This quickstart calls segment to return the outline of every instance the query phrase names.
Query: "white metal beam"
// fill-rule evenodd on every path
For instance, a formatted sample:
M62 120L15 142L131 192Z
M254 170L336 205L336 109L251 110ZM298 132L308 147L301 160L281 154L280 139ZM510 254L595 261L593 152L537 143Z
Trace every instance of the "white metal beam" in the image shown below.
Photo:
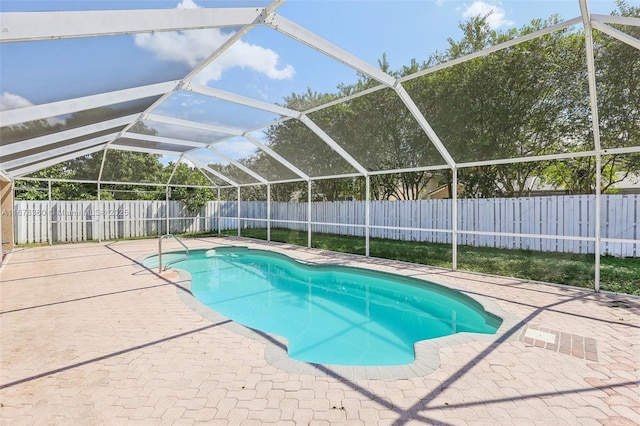
M478 57L484 56L539 37L548 34L568 28L581 22L581 17L574 18L516 38L464 56L459 58L454 59L417 72L397 79L401 82L407 81L431 73L463 63Z
M12 182L13 180L13 179L10 174L6 172L6 170L2 167L0 167L0 180L7 182Z
M145 120L168 124L179 126L192 128L209 131L217 133L238 136L242 136L245 130L219 125L209 124L160 115L156 114L149 114L144 117Z
M207 142L200 142L188 140L163 137L156 136L129 132L124 132L121 137L124 138L132 139L151 142L156 143L162 143L187 147L204 148L207 146Z
M69 160L91 154L99 151L103 149L105 145L99 145L87 149L75 152L48 160L39 162L34 164L17 169L11 170L11 175L17 177L32 173L46 168L53 165Z
M630 147L611 148L603 149L602 151L602 155L626 154L631 153L640 153L640 146L632 146Z
M267 186L267 220L267 241L271 243L271 186L269 183Z
M3 145L1 155L10 155L53 144L63 141L122 126L132 123L139 117L139 113L126 116L89 125L80 127L26 140L5 145Z
M167 181L166 185L169 186L178 167L183 158L183 155L180 155L180 156L176 162L170 175Z
M345 173L341 174L331 175L318 176L314 176L311 180L317 181L324 180L334 179L339 178L358 177L362 177L362 173Z
M451 171L452 172L451 199L451 225L452 247L452 264L451 266L453 270L457 270L458 250L458 187L458 170L455 166Z
M31 121L69 114L76 112L120 103L155 96L161 95L174 90L178 85L180 81L169 81L160 83L93 95L44 104L3 111L0 111L0 123L3 127Z
M242 105L290 117L298 117L300 112L274 104L258 100L207 86L197 84L192 82L189 82L182 86L182 90L200 94L217 99Z
M54 157L63 155L67 153L99 144L102 145L106 143L113 138L114 134L106 135L71 144L58 148L30 155L24 156L8 161L1 163L7 169L14 169L24 165L48 159Z
M123 10L30 12L3 12L0 36L0 42L10 42L44 40L152 32L243 26L253 22L263 9L252 7L246 8L223 8Z
M344 159L355 169L365 177L368 173L367 169L365 168L348 153L316 124L310 118L305 115L300 115L299 120L304 124L313 132L323 140L329 147L340 155ZM300 148L303 149L302 145Z
M393 86L397 82L395 78L386 73L365 61L349 53L306 29L283 17L272 13L264 23L277 31L290 37L362 73L371 77L376 80L389 86Z
M311 223L312 221L312 180L307 181L307 241L307 247L310 248L312 247L312 227Z
M395 89L397 94L400 98L423 130L427 135L447 164L453 169L455 166L455 162L452 157L428 122L411 97L400 83Z
M212 180L202 169L195 164L193 164L194 168L204 176L215 188L219 188L219 185Z
M118 137L116 137L113 139L105 145L105 147L103 151L102 158L99 170L97 181L97 185L100 186L103 173L107 155L109 146Z
M303 182L307 181L301 178L294 178L292 179L274 180L270 181L271 186L272 185L277 184L288 183ZM360 177L359 173L357 176Z
M449 170L451 169L449 165L444 164L444 165L425 166L419 167L401 168L395 169L391 169L372 171L369 172L369 175L373 176L378 175L395 174L399 173L416 172L420 172L440 170Z
M303 172L292 164L287 160L267 146L251 135L245 133L244 137L253 144L260 149L290 170L302 178L306 180L310 180L310 177Z
M610 36L631 46L635 48L640 50L640 40L633 37L608 25L592 20L591 23L593 28L598 30Z
M187 74L182 81L189 82L200 72L238 41L255 26L263 23L265 18L272 13L283 4L287 0L273 0L271 4L264 8L256 8L256 14L254 18L251 22L247 22L240 30L236 32L220 46L208 57Z
M532 156L528 157L506 158L459 163L456 165L458 169L465 168L483 166L509 164L530 162L553 161L567 159L595 156L595 151L590 150L588 151L582 151L552 154Z
M285 0L275 0L272 4L265 9L257 9L256 12L257 12L256 16L251 23L244 25L242 29L234 33L211 53L207 58L191 70L182 80L181 86L186 86L191 80L234 44L240 40L247 32L257 24L262 22L266 14L280 6ZM149 114L153 111L163 102L169 97L168 92L155 102L144 111L145 114ZM130 130L128 128L124 130Z
M333 101L316 106L302 112L302 113L307 115L317 111L325 109L330 107L336 105L342 104L351 100L388 88L385 84L381 84L376 86L357 92L351 95L340 98Z
M241 39L248 31L256 25L262 23L265 17L267 16L275 10L287 0L274 0L270 5L263 9L256 9L256 17L252 20L251 24L245 25L241 30L236 32L203 61L190 71L182 80L181 85L187 84L190 80L205 68L235 43ZM149 114L153 111L170 96L170 93L165 93L144 111L145 116ZM132 127L132 123L123 130L128 131Z
M64 179L46 178L21 177L16 179L17 180L47 182L49 181L54 182L87 183L93 184L98 183L97 180ZM141 186L162 187L166 187L166 183L135 182L135 183L130 182L116 181L104 181L101 183L112 185L130 185ZM173 184L170 186L175 187L210 188L209 186L193 185L177 184Z
M640 26L640 17L631 17L612 15L608 15L592 14L590 15L592 23L594 21L605 23L624 25L633 26Z
M370 256L370 227L371 223L370 216L371 205L370 194L370 177L368 174L365 178L365 256L368 257Z
M236 167L253 177L263 184L267 184L268 182L267 180L244 165L235 160L231 157L220 151L210 146L208 149L223 158L228 161Z
M599 113L597 102L597 89L594 56L593 35L593 31L587 5L587 0L579 0L580 9L584 27L587 69L591 115L591 123L593 134L595 157L595 196L596 202L594 218L594 231L595 243L594 256L595 260L594 271L594 281L595 291L599 293L600 287L600 272L601 261L600 257L601 249L600 245L601 231L601 176L602 170Z
M526 157L505 158L461 163L456 163L456 168L459 169L483 166L509 164L531 162L550 161L586 157L591 157L595 156L595 151L590 150L588 151L583 151L542 155ZM382 175L399 173L416 172L430 171L450 169L449 165L435 165L431 166L427 166L370 171L368 175ZM635 147L611 148L602 150L602 155L626 154L640 152L640 146Z
M208 172L221 179L227 182L235 187L241 186L236 182L219 172L211 168L192 157L185 154L184 157L185 158L193 163L197 167Z
M109 149L134 152L145 153L157 155L179 156L183 153L180 151L175 151L165 150L150 148L134 146L115 144L117 143L112 143L109 147Z

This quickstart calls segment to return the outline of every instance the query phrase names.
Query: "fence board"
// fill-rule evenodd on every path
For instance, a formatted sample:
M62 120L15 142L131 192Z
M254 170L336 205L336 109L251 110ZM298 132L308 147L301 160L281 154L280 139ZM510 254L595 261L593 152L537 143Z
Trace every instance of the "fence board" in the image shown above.
M504 199L458 199L458 231L532 234L532 237L514 237L502 235L482 235L458 233L459 244L493 247L579 253L594 253L594 242L534 237L537 234L584 237L593 237L595 233L595 195L531 197ZM49 201L16 201L14 215L16 244L54 242L86 241L98 239L99 235L105 240L122 238L156 236L166 232L167 207L165 201L54 201L49 212ZM372 201L370 205L370 237L379 238L451 243L451 233L445 232L408 230L396 228L411 228L451 230L451 200L420 200L416 201ZM601 237L631 240L627 243L603 242L600 249L605 255L636 257L640 254L640 195L604 195L601 199ZM237 229L238 201L211 201L198 212L189 212L180 201L170 201L168 211L171 218L170 230L175 233L190 232L206 232ZM313 202L312 207L312 221L343 225L313 225L313 231L360 236L365 235L364 224L365 201L340 201L336 202ZM273 202L271 208L271 226L305 231L307 227L307 203ZM267 228L267 207L265 201L247 201L241 203L242 227ZM51 220L52 235L48 234Z

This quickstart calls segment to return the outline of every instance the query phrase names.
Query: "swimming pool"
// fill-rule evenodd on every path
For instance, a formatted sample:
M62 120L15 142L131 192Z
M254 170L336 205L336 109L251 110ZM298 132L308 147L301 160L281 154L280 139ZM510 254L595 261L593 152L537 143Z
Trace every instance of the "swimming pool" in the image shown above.
M291 358L312 363L366 366L383 366L408 364L414 361L414 345L417 341L436 338L460 332L495 333L503 320L487 311L475 300L457 291L424 281L387 273L337 265L312 265L300 263L282 254L240 247L225 247L208 250L193 250L188 259L172 266L190 272L192 279L191 290L194 296L208 307L245 326L285 337L289 341L288 354ZM146 266L153 267L158 258L154 255L145 261Z

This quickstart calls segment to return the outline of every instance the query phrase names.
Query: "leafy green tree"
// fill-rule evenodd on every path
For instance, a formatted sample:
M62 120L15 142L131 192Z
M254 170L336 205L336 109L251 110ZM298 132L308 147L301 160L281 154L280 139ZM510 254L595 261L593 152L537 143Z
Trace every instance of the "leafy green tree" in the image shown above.
M565 29L402 83L457 163L578 152L594 149L583 31ZM308 114L310 118L364 167L371 171L402 169L444 164L444 160L393 89L386 88ZM596 31L594 37L602 148L634 147L640 144L640 52L635 48ZM528 182L534 177L572 193L591 193L595 184L595 163L593 157L582 157L564 161L511 163L459 169L458 178L468 197L520 196L529 194ZM354 172L344 159L299 120L290 119L268 128L265 133L269 146L308 175L318 177ZM443 52L435 52L423 63L414 60L397 71L392 70L384 54L379 62L380 69L399 78L559 23L557 15L506 31L491 30L486 16L473 18L461 23L462 37L458 40L449 39L449 47ZM102 180L133 181L167 181L171 168L164 167L157 156L110 150ZM412 199L422 197L430 179L436 176L442 184L451 184L451 170L415 172L371 176L371 196L375 199ZM302 111L362 91L379 83L362 74L355 84L338 86L335 93L304 92L284 98L283 106ZM622 179L640 175L640 154L615 154L602 157L603 191L609 191ZM364 197L364 179L343 178L314 180L312 199L334 200ZM42 176L95 180L102 157L100 153L40 172ZM262 176L275 180L295 178L295 174L264 153L260 151L240 161ZM43 134L62 125L41 120L13 128L2 128L3 145ZM274 201L307 200L307 182L273 184L271 194ZM110 118L124 112L97 109L73 115L64 126L77 126ZM210 190L176 190L173 195L196 207L214 196ZM173 181L209 185L205 177L185 165L179 165ZM112 196L146 199L159 196L129 187L104 185ZM248 183L254 180L235 166L209 165L240 183ZM93 197L92 189L78 184L59 186L65 197ZM616 15L640 17L640 8L619 0ZM243 199L265 199L264 187L243 188ZM634 38L640 38L639 27L617 27ZM237 191L223 191L223 197L235 201ZM141 127L134 130L140 133L154 134L154 130ZM116 193L125 188L131 193Z
M171 199L183 201L188 210L195 212L205 207L207 203L217 197L210 188L178 187L172 187ZM211 182L206 179L201 172L181 162L176 168L174 163L169 163L164 169L163 174L167 183L171 173L175 167L175 171L171 183L199 186L211 186Z
M12 143L38 137L54 132L62 130L62 124L57 122L52 122L42 119L16 125L0 127L0 139L4 147ZM3 159L6 156L2 155Z
M313 177L328 176L346 172L351 172L355 171L338 153L334 151L318 136L301 121L292 119L270 127L265 133L270 147L301 170ZM348 131L349 127L346 121L346 117L349 113L349 104L341 104L334 107L320 110L310 114L309 118L330 136L343 135ZM329 102L338 98L341 94L321 94L309 91L301 95L292 95L285 99L285 106L294 109L303 111L323 103ZM341 198L342 184L334 179L324 179L314 182L316 196L331 199ZM305 200L307 191L306 183L293 183L289 187L296 195L304 194ZM295 197L293 192L289 195L276 193L276 198L289 199ZM287 186L279 186L278 191L284 190ZM256 159L253 163L259 163L261 159Z
M640 146L640 50L600 32L594 31L596 76L596 81L598 92L598 107L600 122L602 148ZM619 11L613 11L617 15L640 18L640 6L631 7L625 1L618 1ZM640 27L612 25L619 30L636 39L640 39ZM630 165L637 171L640 165L636 156Z
M142 182L162 182L163 168L158 155L114 150L108 150L101 181ZM2 127L3 144L6 140L15 142L66 129L73 128L121 116L136 110L132 105L125 109L118 109L103 107L75 113L66 119L64 123L51 124L44 119L16 126ZM48 179L97 180L103 159L104 150L93 154L76 158L31 174L31 177ZM163 198L162 194L136 185L127 185L103 184L101 194L101 199L158 199ZM72 182L56 182L52 187L52 195L54 199L68 200L97 199L97 185ZM49 197L46 192L28 189L39 187L41 183L24 181L23 186L27 189L19 194L20 199L41 199ZM113 133L116 129L110 129L82 137L71 139L53 145L49 148L60 147L105 134ZM155 130L147 128L143 123L137 123L133 130L148 134L156 134Z
M567 30L553 33L410 81L406 86L456 162L462 162L534 156L579 149L565 143L574 137L573 117L583 114L588 105L585 101L587 96L582 35ZM525 195L528 189L526 183L531 178L542 174L545 164L538 162L521 163L459 169L458 181L464 185L466 196L475 197L516 196ZM460 25L464 35L458 43L449 39L450 46L445 53L433 55L424 67L448 61L560 22L555 15L547 20L536 20L518 30L513 29L502 33L490 29L484 16L474 18Z
M625 147L640 146L640 68L640 51L603 33L594 30L594 54L601 147L605 149ZM545 171L543 177L546 183L565 190L569 194L587 194L595 192L596 178L596 166L594 157L583 157L562 161L552 162ZM640 180L640 154L616 154L602 156L601 179L601 192L617 192L616 183L628 179ZM587 149L593 149L593 135L590 121L590 111L584 111L581 117L588 129L586 132L576 132L575 143ZM612 14L630 17L640 17L640 6L631 7L625 1L618 1L618 9ZM640 38L640 27L613 26L635 38ZM577 122L579 118L574 116L572 121Z
M300 194L300 199L305 199L308 185L307 186L307 182L292 182L288 183L283 183L275 184L271 185L271 197L272 201L281 202L288 202L293 201L295 194Z

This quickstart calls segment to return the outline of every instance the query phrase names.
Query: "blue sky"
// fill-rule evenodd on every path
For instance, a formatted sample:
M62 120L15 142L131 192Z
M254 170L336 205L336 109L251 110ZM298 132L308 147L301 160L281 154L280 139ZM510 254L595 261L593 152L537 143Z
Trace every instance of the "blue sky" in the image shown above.
M181 78L232 34L233 29L214 29L185 33L158 33L151 35L130 35L4 44L0 45L0 109L10 109ZM278 14L304 27L373 65L386 53L392 69L399 69L413 58L424 62L434 51L446 49L448 37L457 40L462 36L458 24L475 15L493 11L489 21L494 28L502 30L525 25L535 18L546 18L556 12L563 20L579 16L579 0L519 0L515 1L467 0L289 0L277 10ZM291 93L304 93L308 87L317 92L335 92L337 85L354 83L358 79L355 71L267 27L257 27L195 78L196 82L278 104ZM47 1L3 0L0 4L1 11L98 10L105 9L142 9L188 7L265 6L267 1L146 0L106 1L85 0L81 1L51 0ZM275 116L265 113L247 114L239 107L191 94L175 94L155 112L187 119L250 128L270 122ZM614 0L588 0L591 13L608 14L616 8Z

